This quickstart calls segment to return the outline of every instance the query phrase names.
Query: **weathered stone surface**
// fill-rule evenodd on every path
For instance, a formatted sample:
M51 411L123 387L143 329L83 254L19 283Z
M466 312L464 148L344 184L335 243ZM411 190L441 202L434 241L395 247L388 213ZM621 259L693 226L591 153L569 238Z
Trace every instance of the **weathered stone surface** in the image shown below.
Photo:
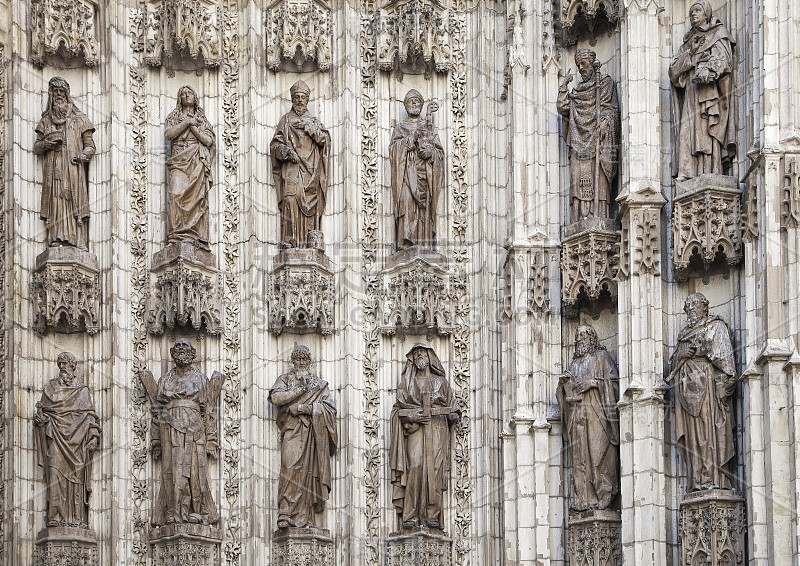
M207 525L195 524L171 524L155 528L150 533L150 542L152 546L153 566L220 566L219 549L222 537L219 529Z
M94 67L99 63L99 43L96 35L95 16L97 0L33 0L31 4L31 26L32 60L36 66L44 66L49 58L56 54L68 59L82 58L85 66Z
M281 529L274 533L272 545L272 555L274 566L335 566L335 553L334 542L327 529L311 528L291 528Z
M331 10L327 0L275 0L268 6L265 22L267 64L272 71L279 71L286 60L292 61L297 68L302 68L307 61L315 62L318 68L323 71L329 70L332 63L331 35L332 31Z
M623 10L623 3L618 0L563 0L560 4L560 11L558 21L561 27L561 43L566 46L575 45L580 39L594 41L604 32L612 32L619 21Z
M426 531L408 532L391 534L386 540L386 566L452 566L452 539L437 533Z
M220 19L220 0L152 0L147 2L141 16L143 41L134 45L135 50L144 51L144 61L151 66L183 67L182 60L187 59L194 64L212 68L220 66L223 55L223 25Z
M451 25L449 12L439 0L393 0L382 4L380 11L378 33L377 63L382 71L402 71L419 66L427 71L448 72L452 66Z
M569 515L569 532L568 549L570 564L576 566L622 566L622 550L621 537L622 523L620 513L609 510L591 510Z
M37 536L33 559L34 566L99 566L99 560L96 533L91 529L61 526L44 528Z
M269 331L277 335L286 332L305 334L317 332L329 336L334 330L334 314L335 296L334 279L330 259L319 249L306 248L304 249L285 249L278 253L274 260L274 267L269 276L267 287L268 321Z
M743 497L735 491L726 489L714 489L688 493L680 505L679 533L681 544L680 566L693 566L700 564L711 566L742 566L746 563L745 544L745 535L747 524Z
M562 275L562 300L565 314L569 317L575 317L584 305L594 312L600 307L601 294L606 293L612 304L616 303L617 295L617 274L619 267L619 243L620 237L616 229L616 222L609 219L591 218L571 224L564 228L564 237L562 241L561 269Z

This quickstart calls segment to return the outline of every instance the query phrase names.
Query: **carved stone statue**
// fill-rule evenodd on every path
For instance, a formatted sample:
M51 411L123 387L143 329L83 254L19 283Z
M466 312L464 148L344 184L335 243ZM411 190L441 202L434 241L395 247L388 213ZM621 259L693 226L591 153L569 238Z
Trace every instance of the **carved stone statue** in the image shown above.
M208 195L213 183L211 165L214 158L215 136L211 126L199 104L196 92L189 86L183 86L178 91L176 108L167 116L165 128L165 137L171 144L171 149L167 164L169 173L168 190L168 239L169 243L186 242L204 250L209 250L209 212Z
M140 376L150 398L153 409L153 425L151 435L151 447L154 458L161 458L161 491L156 503L152 524L159 526L175 523L215 524L220 519L208 484L208 458L216 455L218 446L215 408L225 377L215 371L210 380L192 365L197 352L188 339L179 338L169 352L177 366L166 373L157 384L150 372L146 371Z
M610 218L609 204L611 197L611 185L617 174L620 112L615 83L611 77L600 72L600 64L593 49L578 49L575 60L581 80L572 91L567 90L573 76L571 72L560 85L557 103L559 113L563 116L563 135L569 148L570 172L570 223L589 217Z
M63 352L57 356L58 377L50 380L45 386L34 416L39 464L45 471L45 478L48 488L47 527L75 527L88 529L88 516L92 455L100 447L101 427L88 387L76 376L77 360L71 353Z
M437 202L445 179L444 162L444 150L435 127L432 122L432 115L439 108L436 102L429 103L427 117L421 118L424 100L419 92L412 89L405 95L404 104L408 116L394 126L389 151L391 166L391 184L396 226L396 242L398 250L417 245L431 248L435 247Z
M69 85L62 77L54 77L50 80L47 107L36 128L35 153L44 157L41 208L41 217L46 221L46 239L49 246L72 246L88 250L89 197L88 192L88 164L96 150L93 138L94 127L88 117L76 107L71 98Z
M616 406L619 394L619 378L616 366L609 352L600 345L595 329L591 325L585 324L577 328L575 336L575 352L568 372L560 377L557 394L562 416L563 432L567 445L567 454L571 465L574 487L574 499L571 505L573 511L600 510L609 508L619 492L619 418Z
M669 69L669 77L672 84L673 128L673 176L680 180L690 179L703 174L725 174L725 168L735 156L735 117L732 104L733 39L717 17L713 16L711 5L707 0L698 0L691 5L689 16L691 28L684 37L683 43Z
M671 371L667 379L675 383L677 447L687 465L689 491L716 488L731 489L731 467L735 453L732 399L737 380L730 331L727 324L720 318L708 313L709 303L705 296L694 292L686 298L684 309L688 318L687 324L679 333L677 346L670 359Z
M293 370L279 377L269 393L269 401L278 407L277 424L281 432L281 469L278 490L278 528L297 527L305 528L316 527L316 514L322 512L331 488L331 471L330 458L337 448L336 409L327 382L310 373L311 355L307 346L296 346L291 355Z
M278 202L281 218L281 248L309 248L308 231L317 231L321 230L321 219L326 203L328 187L328 170L331 138L327 129L317 118L309 114L307 108L310 92L309 86L304 81L298 81L291 87L292 109L281 117L270 145L270 151L274 180L278 195Z
M391 413L391 437L389 457L393 488L392 499L404 529L413 529L419 527L442 529L443 494L448 486L450 471L450 426L460 421L460 410L455 404L453 393L440 360L429 346L417 343L407 355L407 360L397 392L397 398Z

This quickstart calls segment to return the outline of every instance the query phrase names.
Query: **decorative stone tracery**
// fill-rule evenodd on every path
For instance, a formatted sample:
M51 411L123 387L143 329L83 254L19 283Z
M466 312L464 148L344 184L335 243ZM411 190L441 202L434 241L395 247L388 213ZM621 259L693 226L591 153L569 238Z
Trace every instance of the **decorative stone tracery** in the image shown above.
M583 302L593 309L598 308L602 293L606 292L615 304L617 297L617 285L616 280L619 263L619 245L620 237L616 229L615 222L607 219L590 219L569 225L565 229L562 250L561 266L562 274L562 301L566 316L576 316Z
M50 527L40 532L37 538L33 559L34 566L60 566L64 565L77 566L99 566L99 559L96 536L93 530L75 527Z
M621 529L621 517L618 512L606 510L596 510L570 516L568 550L571 566L621 566L622 562Z
M39 67L44 66L48 56L59 53L68 58L77 58L82 56L86 65L90 67L97 66L99 59L99 46L95 32L95 13L97 0L33 0L31 10L31 18L32 62Z
M680 504L679 532L681 543L681 566L693 566L699 564L711 566L719 566L744 565L745 559L744 535L747 523L745 515L743 498L732 490L719 489L690 492Z
M334 279L329 259L320 250L310 249L288 249L280 252L275 259L275 266L269 277L267 297L269 330L277 335L283 332L303 333L316 332L326 335L333 333L334 295Z
M290 528L276 533L273 539L273 559L275 566L334 566L335 554L334 545L329 533L326 529L306 528Z
M298 67L307 61L315 61L320 70L325 71L330 69L332 61L331 36L331 11L327 0L277 0L268 7L266 19L267 63L270 69L277 71L284 60L293 60Z
M379 15L377 62L382 71L400 70L409 65L413 67L422 63L426 70L434 70L438 72L446 72L451 69L452 63L451 31L452 27L450 12L439 0L394 0L381 7Z
M782 227L787 228L787 227L796 228L800 225L800 156L794 155L788 155L783 157L782 162L782 172L783 176L782 191L782 200L781 223ZM755 209L755 206L748 208L748 213L751 208Z
M452 562L452 540L446 536L430 533L415 533L413 534L394 534L387 538L386 566L450 566Z
M145 62L151 66L171 65L173 61L187 57L196 62L202 61L205 67L218 67L222 60L223 39L222 34L222 10L218 0L151 0L146 3L144 34L143 42L134 46L143 51Z
M560 13L561 37L561 43L565 46L575 45L581 39L593 39L603 32L612 30L619 20L621 11L621 2L617 0L562 0Z
M220 566L219 551L220 534L218 529L206 525L184 524L174 524L154 529L150 535L153 542L153 566Z

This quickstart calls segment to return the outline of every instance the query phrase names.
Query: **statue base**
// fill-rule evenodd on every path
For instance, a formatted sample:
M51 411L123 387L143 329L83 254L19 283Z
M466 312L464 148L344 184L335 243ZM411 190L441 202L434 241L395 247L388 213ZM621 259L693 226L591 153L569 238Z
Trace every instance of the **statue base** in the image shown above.
M297 528L291 527L275 531L272 544L272 563L276 566L334 566L334 544L328 529L310 528Z
M99 560L96 535L93 530L76 527L49 527L40 531L35 542L34 558L33 562L34 566L59 566L66 564L73 566L99 566Z
M621 531L621 516L619 512L607 510L591 510L569 514L569 532L568 551L571 566L620 566L622 562Z
M190 326L196 330L203 328L210 334L217 335L222 331L222 326L219 303L220 297L216 259L211 252L197 248L190 243L169 243L164 249L154 255L152 269L155 278L154 289L149 302L148 329L152 334L162 334L166 329L172 330L177 326Z
M335 299L333 270L331 261L320 248L291 248L282 250L275 256L268 283L268 309L269 331L276 335L286 332L299 334L318 333L329 335L334 331L333 312Z
M150 543L153 548L153 566L220 566L221 563L219 553L222 537L219 529L208 525L183 523L181 524L172 524L154 528L150 534Z
M69 246L50 247L37 257L32 282L32 292L34 317L33 328L40 333L45 333L49 330L66 333L87 332L92 335L100 331L100 309L101 287L98 264L96 256L83 249Z
M692 566L696 564L702 564L710 566L744 566L746 521L743 497L733 490L725 489L713 489L687 493L680 505L679 534L681 542L681 566Z
M386 566L452 566L452 539L446 536L440 531L432 531L425 529L416 529L412 531L403 531L389 535L386 540L387 556Z
M446 257L431 249L418 246L414 246L396 252L386 259L385 266L381 273L381 332L385 335L448 335L452 333L454 309L451 278Z
M726 276L729 267L739 264L743 258L743 246L741 220L742 215L741 194L737 178L729 176L713 174L704 174L694 178L675 182L675 194L672 219L673 245L672 255L678 279L684 281L695 275L702 274L706 277L715 263L720 264Z
M565 316L575 318L584 307L595 315L604 307L604 300L613 306L617 301L617 273L619 269L619 245L620 239L618 223L612 219L602 218L588 218L573 223L563 228L561 265L562 277L562 300Z

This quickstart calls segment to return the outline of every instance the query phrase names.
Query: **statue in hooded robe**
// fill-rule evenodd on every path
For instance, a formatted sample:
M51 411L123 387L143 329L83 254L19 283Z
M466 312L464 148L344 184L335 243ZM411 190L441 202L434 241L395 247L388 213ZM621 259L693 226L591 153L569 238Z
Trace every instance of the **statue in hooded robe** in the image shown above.
M88 387L79 381L76 374L77 362L72 353L64 352L56 357L60 375L46 383L40 401L37 405L34 417L39 465L44 467L48 498L46 523L48 527L75 527L88 529L88 517L92 455L100 447L101 427Z
M290 357L294 368L288 373L280 376L270 391L269 401L278 407L277 423L281 436L281 469L278 488L278 515L277 526L281 529L291 527L308 528L317 527L316 514L323 512L331 487L331 469L330 458L337 448L336 411L328 383L311 373L311 354L306 346L297 346Z
M576 222L585 218L610 218L611 187L617 173L618 159L620 111L615 83L611 77L599 72L600 64L596 59L596 53L590 49L578 49L575 58L581 80L572 91L568 92L568 85L572 78L571 72L562 82L557 101L558 112L563 116L563 135L569 148L570 190L570 222Z
M444 182L444 150L435 127L432 122L432 114L439 106L434 102L429 104L427 119L421 117L424 101L420 92L411 89L403 101L408 116L394 126L389 149L391 168L391 182L396 228L396 247L400 250L416 245L433 248L436 240L436 217L438 198Z
M453 393L439 358L429 346L417 343L409 352L390 418L391 434L389 454L393 502L404 529L427 528L442 530L443 496L448 487L450 471L450 426L460 421L460 410L455 404Z
M167 116L165 136L171 143L170 155L167 161L169 175L168 186L168 243L185 242L204 250L210 250L209 229L209 210L208 195L213 183L211 165L214 157L215 135L200 105L196 92L189 86L182 86L178 92L176 108Z
M88 164L96 150L93 138L94 127L86 115L77 108L70 98L70 86L62 77L53 77L49 82L49 87L47 107L36 127L36 140L34 144L34 153L44 157L41 205L41 217L46 221L46 239L49 246L73 246L88 251L89 196L88 191Z
M291 87L292 109L281 117L270 145L270 152L274 181L278 195L278 205L281 221L280 235L282 248L309 248L308 231L320 231L321 219L327 199L329 158L331 137L324 125L315 117L308 113L310 88L304 81L298 81Z
M686 180L704 174L724 174L735 154L735 117L733 109L733 41L728 31L714 14L708 0L698 0L691 5L689 17L691 25L676 56L669 67L669 75L672 91L673 121L673 176L680 180Z
M595 329L590 325L580 325L575 332L575 352L568 372L561 376L557 390L557 397L561 411L563 430L574 486L574 496L570 506L573 511L600 510L610 508L619 492L619 418L616 406L619 394L619 378L616 366L609 352L600 345Z
M679 334L677 345L670 359L671 370L668 380L674 383L676 415L677 447L687 465L689 491L715 488L730 489L735 448L732 401L737 381L731 336L728 326L720 317L709 314L709 303L705 296L694 292L687 297L684 308L689 321Z

